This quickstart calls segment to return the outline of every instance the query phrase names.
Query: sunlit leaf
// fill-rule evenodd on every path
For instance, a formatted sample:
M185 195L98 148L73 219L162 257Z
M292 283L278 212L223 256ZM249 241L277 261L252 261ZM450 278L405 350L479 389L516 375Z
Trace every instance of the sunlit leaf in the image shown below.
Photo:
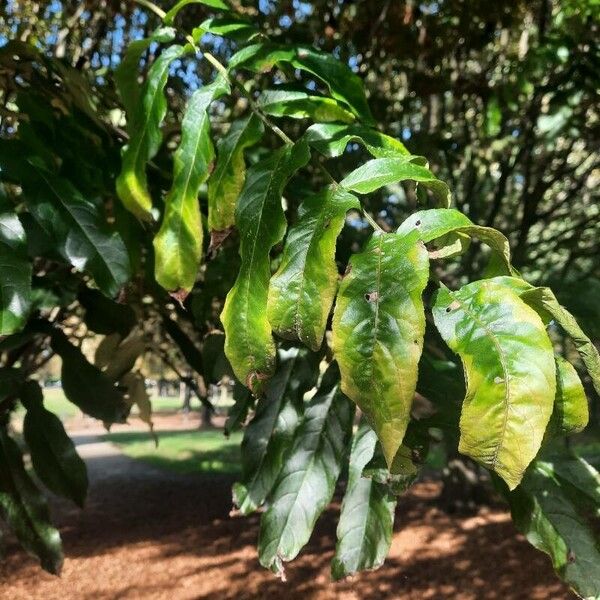
M334 99L322 96L312 95L300 90L274 89L262 92L257 101L258 106L266 114L277 117L286 117L298 119L310 118L315 121L325 123L333 121L348 123L355 121L355 116L337 103Z

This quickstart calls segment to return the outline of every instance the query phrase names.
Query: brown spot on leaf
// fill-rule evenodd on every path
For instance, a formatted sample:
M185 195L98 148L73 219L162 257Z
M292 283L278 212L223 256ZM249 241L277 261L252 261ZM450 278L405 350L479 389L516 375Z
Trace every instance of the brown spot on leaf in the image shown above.
M169 293L170 296L179 303L179 304L183 309L183 304L189 293L190 292L182 288L180 288L180 289Z
M230 227L224 230L211 230L210 235L211 235L209 247L208 252L210 258L214 257L215 252L216 252L231 233L234 227Z
M377 290L373 292L369 292L365 294L365 299L369 302L377 302L379 298L379 294Z
M576 559L576 556L572 549L569 549L567 555L567 561L570 563L574 563Z

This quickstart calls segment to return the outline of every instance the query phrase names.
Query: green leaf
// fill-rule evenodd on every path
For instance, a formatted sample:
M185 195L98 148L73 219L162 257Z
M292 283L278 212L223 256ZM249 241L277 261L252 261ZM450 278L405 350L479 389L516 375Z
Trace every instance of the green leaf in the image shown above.
M419 360L422 351L425 322L422 294L428 281L429 265L425 246L414 236L410 239L391 234L377 234L372 237L364 251L351 257L347 273L341 283L335 309L332 329L334 354L339 364L342 378L342 389L364 412L381 442L387 463L391 465L405 434L416 386Z
M182 46L173 45L163 51L150 68L147 79L142 89L137 108L133 113L128 129L130 140L123 150L121 171L116 181L117 192L124 206L141 220L151 220L152 199L148 190L146 171L146 165L157 153L162 142L162 133L160 127L166 113L167 107L164 91L171 62L181 56L186 51Z
M404 180L412 180L429 189L437 202L443 207L449 207L451 200L451 196L448 186L433 175L429 169L414 162L405 157L388 157L371 159L353 171L340 182L341 186L351 191L362 194L368 194L382 187Z
M567 360L555 356L557 380L556 395L551 422L552 428L556 430L558 434L568 435L582 431L588 425L589 413L588 401L581 381L574 367Z
M88 484L87 472L85 464L79 456L73 443L66 433L61 421L57 416L45 409L43 402L43 395L40 387L35 381L29 381L23 385L20 391L20 398L27 410L23 425L23 434L31 455L33 466L39 478L52 492L70 499L79 506L83 507L87 492Z
M200 375L204 375L203 357L199 349L190 338L183 330L178 323L165 314L163 317L163 323L168 334L178 347L189 366L193 369Z
M416 230L423 242L427 243L437 240L447 240L449 235L464 235L477 238L488 245L501 261L505 272L511 275L514 271L511 265L509 242L503 234L493 228L474 225L467 216L455 209L440 208L418 211L414 213L403 222L397 230L398 234L405 235ZM452 255L443 249L444 243L441 247L430 253L431 258L435 258ZM458 252L462 249L459 244Z
M235 121L225 136L221 138L217 144L217 157L215 169L208 181L208 225L210 230L220 232L225 231L234 226L236 205L246 177L246 167L244 157L244 150L258 142L262 136L264 129L263 122L253 113L246 119Z
M315 385L318 374L318 358L304 349L290 348L289 350L279 349L279 365L276 374L266 387L265 396L258 401L255 415L245 430L242 445L242 480L233 486L233 499L241 514L249 514L262 505L271 491L283 466L285 455L291 445L292 439L303 413L303 395Z
M189 293L194 285L201 259L203 232L198 195L201 184L207 179L214 159L214 150L210 135L210 118L207 112L211 102L229 91L229 85L220 75L213 83L198 90L190 98L182 123L182 136L180 144L174 155L174 170L172 187L165 200L165 211L160 229L153 241L155 253L155 276L158 283L168 291Z
M242 68L257 72L263 72L272 68L279 63L286 63L291 65L295 68L309 73L321 80L327 85L333 98L346 104L358 118L366 124L370 125L374 123L365 95L362 80L346 65L335 58L330 54L305 46L293 46L268 43L260 43L242 49L231 58L229 64L229 70Z
M560 480L554 472L554 465L548 462L536 461L528 471L521 485L510 494L506 493L511 509L512 517L516 526L533 546L550 556L554 568L561 578L582 598L595 599L600 596L600 545L593 533L593 529L583 515L576 503L577 494L570 493L569 486L565 480Z
M329 123L317 123L310 126L306 131L304 136L307 142L320 153L330 158L339 157L344 153L348 144L352 142L358 142L364 145L371 155L377 158L406 156L413 160L426 161L420 157L411 156L409 152L401 142L392 137L370 128L358 124L348 125Z
M512 490L518 485L526 468L538 452L552 412L556 388L556 373L552 346L540 317L510 289L491 279L468 284L455 293L445 288L438 290L434 301L433 314L435 324L446 343L462 360L468 385L461 415L459 451L499 474Z
M27 244L25 232L22 225L17 216L0 195L0 335L9 334L19 330L24 326L31 304L31 287L32 267L27 255Z
M96 333L106 335L116 332L120 334L123 338L127 336L137 321L135 313L131 306L113 301L97 290L85 287L78 293L78 299L80 303L85 310L84 320L87 327Z
M289 230L280 266L270 281L268 304L268 319L275 333L286 339L299 340L315 351L321 346L328 318L338 285L338 273L335 261L336 240L345 222L346 212L352 208L358 209L360 205L356 197L333 185L320 193L308 197L300 206L298 223Z
M32 178L26 187L27 191L26 200L28 208L37 222L53 240L59 253L79 271L87 271L94 279L99 288L108 296L115 296L131 276L129 257L122 239L116 231L109 227L104 216L98 206L84 197L68 180L55 175L32 163L35 172L39 177Z
M283 574L283 562L294 559L307 542L318 518L331 500L351 436L354 411L352 404L339 390L338 368L333 364L327 370L316 394L310 402L294 439L294 443L286 460L273 493L271 503L261 520L258 547L260 564L278 573Z
M181 9L190 4L201 4L212 8L224 10L229 10L228 5L222 0L180 0L169 10L163 18L163 22L167 25L171 25Z
M331 571L333 579L337 580L365 569L376 569L382 565L391 545L396 497L387 490L386 486L369 478L363 477L363 470L374 454L377 438L375 433L370 427L362 425L354 437L349 465L348 481L337 528L337 539L336 552L332 562Z
M277 117L286 117L298 119L310 118L314 121L325 123L333 121L351 123L355 120L355 116L337 103L334 99L322 96L312 95L300 90L276 89L262 92L256 103L264 113Z
M224 352L224 347L225 337L221 331L215 330L205 336L202 343L202 354L204 366L203 378L206 384L218 384L225 376L234 381L233 372Z
M247 42L260 35L260 31L249 21L235 17L227 16L225 17L210 18L201 23L199 27L194 29L193 36L198 39L202 34L207 33L219 36L230 38L238 42Z
M152 43L162 43L172 41L177 33L174 28L160 27L151 36L130 42L125 53L122 60L114 72L115 85L126 111L128 119L128 128L132 131L136 130L133 122L139 114L137 108L140 95L140 86L138 80L140 63L142 56Z
M64 392L68 400L80 408L84 413L107 423L124 423L128 412L128 407L122 393L107 376L85 358L80 349L70 343L63 332L55 329L51 335L51 347L62 359L61 379Z
M42 568L51 573L59 575L63 561L61 542L59 532L51 525L48 507L45 499L26 472L20 450L15 441L7 435L6 427L0 427L0 515L12 530L26 551L39 558Z
M254 405L254 399L251 393L244 385L237 381L235 381L233 393L234 404L229 408L226 421L224 427L224 433L228 438L234 432L242 428L247 418L248 414ZM244 461L245 455L242 456Z
M294 146L286 146L254 166L249 171L236 210L236 224L240 234L240 246L241 266L235 283L227 296L221 318L226 333L225 352L238 379L256 394L260 392L265 380L272 376L275 364L275 346L266 313L270 272L269 254L272 247L284 237L286 223L281 202L283 189L291 175L308 162L309 156L307 145L301 143Z

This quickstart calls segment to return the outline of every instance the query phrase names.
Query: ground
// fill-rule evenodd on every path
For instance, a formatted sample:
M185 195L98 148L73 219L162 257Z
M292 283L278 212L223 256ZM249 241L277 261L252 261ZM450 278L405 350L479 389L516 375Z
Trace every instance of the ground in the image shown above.
M0 564L0 600L155 600L328 599L354 600L376 598L407 600L437 599L484 600L548 600L574 597L556 580L547 558L530 547L514 530L508 514L501 509L482 509L477 516L449 516L435 506L440 484L429 482L418 483L398 504L394 538L389 558L382 569L334 584L329 581L329 564L334 548L335 525L339 506L334 504L321 520L311 540L298 559L287 567L285 584L259 566L255 548L259 516L230 518L232 474L224 470L183 473L126 456L89 421L76 420L74 437L88 466L91 484L88 502L84 512L54 498L51 507L63 537L66 559L61 579L42 573L35 562L9 541L5 559ZM156 418L158 429L185 433L198 427L194 419L175 415ZM119 430L110 439L119 439Z

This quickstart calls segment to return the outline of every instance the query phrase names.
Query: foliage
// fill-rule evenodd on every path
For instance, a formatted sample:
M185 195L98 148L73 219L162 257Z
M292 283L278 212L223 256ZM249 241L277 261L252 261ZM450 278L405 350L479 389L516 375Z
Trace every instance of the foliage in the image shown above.
M41 483L82 505L87 481L83 466L57 417L44 408L35 374L50 355L60 356L65 396L85 413L108 424L125 420L134 403L152 428L140 357L156 357L178 373L207 405L205 385L236 375L236 402L226 429L244 426L241 480L233 488L238 511L246 515L264 506L258 543L260 563L278 573L301 551L341 479L346 479L332 574L336 578L382 565L390 543L396 499L416 479L435 435L485 468L510 503L515 522L534 546L549 554L558 573L583 597L599 596L597 546L589 515L599 510L599 475L583 458L554 453L565 434L585 428L589 410L572 352L576 350L595 390L600 392L600 355L572 315L539 280L543 264L527 264L528 236L543 208L545 194L554 187L533 171L534 136L550 158L567 143L552 133L572 126L585 130L578 104L566 114L541 113L557 99L529 91L521 73L510 73L507 84L485 100L483 122L474 123L483 146L469 156L464 183L443 169L374 126L391 121L373 94L371 110L362 78L331 53L287 40L249 22L244 7L218 1L181 1L167 12L144 0L160 23L143 38L131 42L114 77L119 97L89 82L78 70L16 38L0 48L0 68L15 80L4 96L9 118L0 140L0 164L3 192L0 207L0 355L0 451L0 510L4 521L47 570L58 572L62 558L57 532L50 524L43 495L26 471L9 427L14 407L25 407L25 441ZM515 177L515 164L524 161L524 212L512 256L508 237L492 227L502 208L493 191L478 188L478 172L499 159L499 191ZM175 111L169 102L169 74L185 61L197 61L206 72L197 91L176 95L185 102ZM560 51L557 26L546 13L538 35L549 40L522 65L530 79L540 78L541 52ZM180 28L181 15L196 3L217 14L191 31ZM407 214L372 210L388 191L403 195ZM512 106L520 93L533 96L525 124ZM102 337L93 361L83 352L83 341L94 334ZM589 176L585 143L572 185ZM231 51L222 64L209 50L216 37ZM447 154L445 123L431 147ZM578 23L566 9L552 16L567 21L566 36ZM509 148L511 127L523 136L517 149ZM492 203L486 216L477 204L477 192ZM559 329L572 346L554 344ZM416 410L417 391L430 410ZM584 49L573 67L593 56ZM499 104L510 108L498 116Z

